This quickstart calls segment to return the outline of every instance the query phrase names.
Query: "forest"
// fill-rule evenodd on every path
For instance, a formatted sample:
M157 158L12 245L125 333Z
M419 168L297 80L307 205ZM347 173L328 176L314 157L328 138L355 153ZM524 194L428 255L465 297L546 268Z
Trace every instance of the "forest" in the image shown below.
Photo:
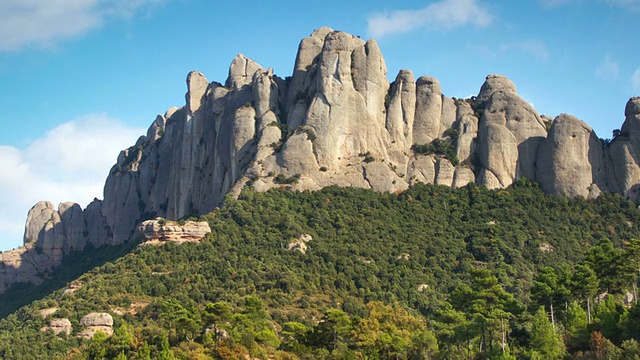
M19 285L0 295L0 357L6 359L473 359L640 359L640 306L637 301L640 266L640 210L620 195L604 193L596 200L545 195L534 182L521 179L507 189L490 190L473 184L457 189L434 185L417 185L399 193L380 193L362 189L330 187L314 192L294 192L282 187L261 194L246 188L237 199L227 198L223 207L201 217L210 223L212 232L200 243L136 246L135 242L116 247L107 247L74 254L43 286ZM90 312L105 312L114 316L113 335L99 333L87 340L75 336L81 330L80 319ZM52 319L68 318L73 326L70 334L41 331ZM311 237L304 251L294 251L288 245L305 234Z

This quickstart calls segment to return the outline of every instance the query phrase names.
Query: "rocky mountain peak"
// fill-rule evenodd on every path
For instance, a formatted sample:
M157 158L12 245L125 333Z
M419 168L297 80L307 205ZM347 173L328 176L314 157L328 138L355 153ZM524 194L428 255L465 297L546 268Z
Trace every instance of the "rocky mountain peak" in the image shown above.
M640 115L640 97L632 97L627 103L625 109L625 115L626 117L630 117L638 115Z
M488 101L491 96L496 92L501 90L506 92L510 91L516 93L516 87L514 83L504 75L496 74L489 74L486 78L483 84L477 97L477 102L482 103Z

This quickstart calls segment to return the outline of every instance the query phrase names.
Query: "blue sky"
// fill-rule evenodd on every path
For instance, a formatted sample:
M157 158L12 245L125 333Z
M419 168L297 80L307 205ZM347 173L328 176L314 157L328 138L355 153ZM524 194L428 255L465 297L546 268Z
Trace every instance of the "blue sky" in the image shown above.
M283 77L291 74L299 41L323 25L367 38L376 37L386 60L389 80L393 80L400 69L411 69L416 76L429 75L438 78L446 96L465 97L476 94L488 73L501 73L513 79L521 96L533 104L540 113L555 116L563 112L573 114L591 125L600 137L611 137L612 130L621 126L628 97L640 95L640 0L503 0L339 1L100 0L0 0L0 165L0 251L21 246L24 223L29 208L39 200L74 201L84 206L95 197L102 198L102 185L120 150L134 143L156 116L170 107L184 104L186 74L193 69L204 73L210 81L225 82L229 65L235 54L242 53Z

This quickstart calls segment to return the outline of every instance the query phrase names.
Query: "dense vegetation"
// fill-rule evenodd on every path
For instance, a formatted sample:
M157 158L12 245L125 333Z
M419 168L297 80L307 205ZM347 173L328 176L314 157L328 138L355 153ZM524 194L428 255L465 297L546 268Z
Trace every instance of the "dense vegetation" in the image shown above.
M266 193L243 192L238 200L228 200L225 207L205 216L214 231L202 243L140 247L114 261L106 262L71 282L82 287L63 296L63 287L15 311L0 321L0 357L8 359L66 358L71 359L129 358L140 359L234 359L246 356L287 359L359 358L474 359L488 358L559 359L571 356L586 359L640 359L640 306L622 301L627 292L635 293L640 265L640 213L635 206L617 195L605 194L593 201L544 195L535 184L522 179L508 189L490 191L474 185L459 189L429 185L415 186L400 194L377 193L360 189L330 187L316 192L270 191ZM98 334L91 340L76 339L80 318L90 312L108 312L114 315L114 336ZM65 317L71 320L74 330L70 336L38 331L51 319ZM312 236L305 253L287 250L288 243L306 233ZM39 311L55 307L59 310L43 318ZM7 299L26 289L10 289Z
M411 147L415 154L427 155L434 154L444 157L450 161L452 165L456 166L460 163L457 157L457 151L459 134L458 130L452 128L444 131L444 138L435 138L431 143L419 145L420 144L415 144Z

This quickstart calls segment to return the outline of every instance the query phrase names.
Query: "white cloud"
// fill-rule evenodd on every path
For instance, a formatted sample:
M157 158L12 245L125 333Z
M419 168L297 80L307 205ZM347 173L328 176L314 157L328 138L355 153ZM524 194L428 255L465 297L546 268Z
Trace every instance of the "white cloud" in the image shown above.
M640 68L639 66L634 72L631 79L632 84L635 89L640 89Z
M570 3L581 1L582 0L540 0L540 2L543 6L548 8L560 6L565 4Z
M610 5L615 6L621 7L628 10L636 10L634 11L640 10L640 0L606 0L606 3Z
M408 10L399 10L371 16L368 20L368 31L372 36L377 37L407 32L420 28L437 29L451 29L463 26L470 25L481 27L487 26L493 21L494 17L485 5L476 0L440 0L420 9Z
M24 149L7 146L0 146L0 162L4 170L0 173L0 250L12 248L22 245L22 238L27 212L37 201L48 200L56 204L67 201L74 201L84 207L95 198L102 198L102 190L109 170L116 160L120 150L132 146L145 129L129 127L103 114L85 116L63 124L51 130L42 137L32 142Z
M543 61L547 61L549 57L549 53L546 46L542 41L533 39L531 40L525 40L515 44L510 47L518 49L535 57L539 60Z
M640 0L593 0L589 1L583 0L539 0L539 2L543 7L547 8L551 8L561 6L566 4L570 4L587 2L599 4L604 4L615 7L619 7L628 10L640 10Z
M78 36L101 26L110 18L125 17L131 17L140 9L148 5L159 3L166 0L72 0L1 0L0 5L0 51L15 51L27 46L50 47L63 40Z
M600 65L597 68L595 74L597 77L603 80L612 80L617 78L619 73L619 66L617 62L613 60L611 56L607 54Z
M492 61L497 61L502 59L506 56L514 53L525 54L543 62L547 61L550 57L549 52L544 42L536 39L530 39L509 43L503 43L498 46L493 46L473 44L466 45L485 58Z

